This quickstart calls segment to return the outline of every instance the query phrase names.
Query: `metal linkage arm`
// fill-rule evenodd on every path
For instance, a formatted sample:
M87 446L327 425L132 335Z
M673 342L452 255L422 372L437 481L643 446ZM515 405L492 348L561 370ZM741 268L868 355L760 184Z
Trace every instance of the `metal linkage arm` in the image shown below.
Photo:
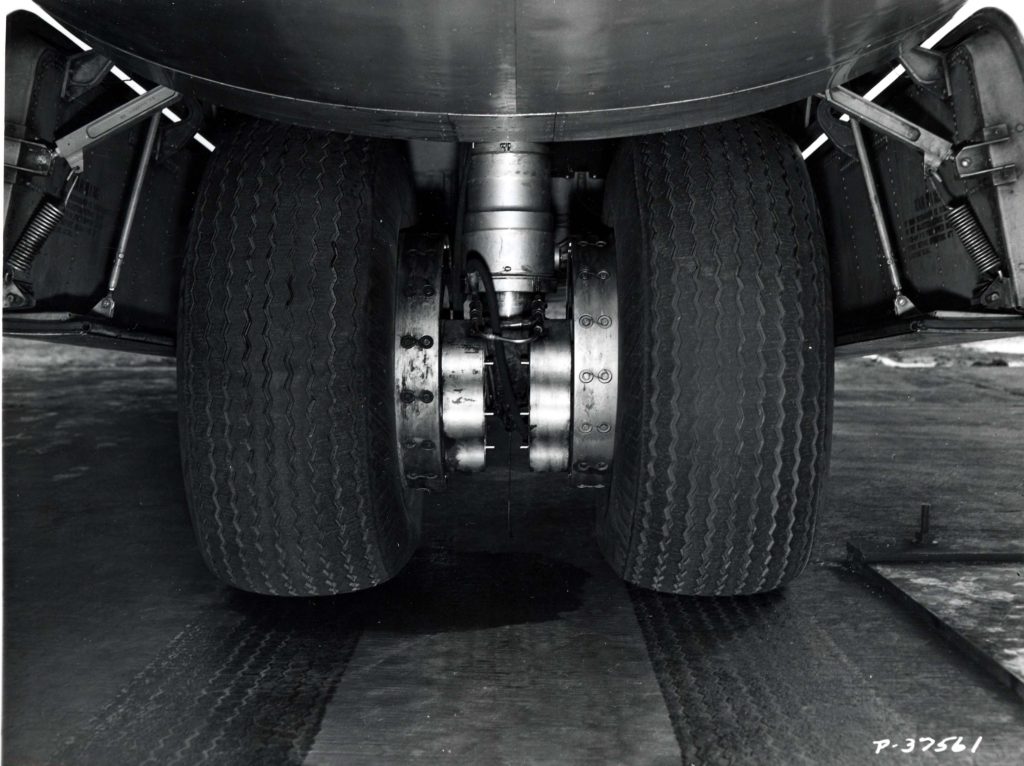
M842 86L832 86L825 92L825 98L828 102L846 113L852 118L882 133L900 141L923 153L925 165L932 170L937 170L941 164L954 156L952 143L929 131L872 102Z
M915 305L904 293L894 250L888 230L862 130L857 119L851 119L850 123L866 189L884 259L894 293L894 312L898 316L916 309Z
M81 172L84 167L84 150L113 135L136 124L180 99L180 93L163 86L158 86L57 140L55 153L66 160L74 172Z

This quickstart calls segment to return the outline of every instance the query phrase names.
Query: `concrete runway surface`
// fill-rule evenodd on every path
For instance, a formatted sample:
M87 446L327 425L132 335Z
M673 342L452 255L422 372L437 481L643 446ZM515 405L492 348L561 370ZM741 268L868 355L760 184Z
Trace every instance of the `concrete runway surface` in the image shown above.
M803 577L779 595L729 600L685 599L628 589L603 564L592 538L592 498L565 490L561 478L516 471L510 526L506 519L504 470L454 482L454 491L428 502L422 548L400 578L370 592L332 599L280 601L236 593L207 574L193 541L179 475L174 368L146 359L121 367L121 357L51 356L46 345L7 344L4 374L5 649L4 764L389 764L393 763L570 764L1024 763L1024 708L1021 698L989 676L899 603L841 564L850 537L906 538L914 531L919 503L930 502L936 535L978 549L1024 543L1024 475L1020 451L1024 425L1024 368L953 364L908 370L857 359L838 365L832 485L813 563ZM878 739L983 737L975 754L874 752Z

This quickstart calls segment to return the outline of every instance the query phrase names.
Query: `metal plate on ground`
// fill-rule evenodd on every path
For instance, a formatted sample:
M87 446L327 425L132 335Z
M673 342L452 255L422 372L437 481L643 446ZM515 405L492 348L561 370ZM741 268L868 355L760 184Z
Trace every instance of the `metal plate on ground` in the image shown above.
M978 661L992 674L1024 696L1024 571L1019 563L994 564L946 562L914 564L873 564L868 567L885 581L886 585L912 604L941 629L943 635Z
M569 321L555 321L546 323L546 335L530 346L530 439L529 460L532 471L565 472L569 467L569 445L572 411L572 331Z
M608 485L614 450L619 372L618 327L619 320L615 265L615 251L612 241L603 241L576 243L572 255L573 399L571 482L576 487L603 487Z
M485 397L484 386L485 348L483 339L468 336L469 322L456 320L443 322L442 356L442 417L444 437L444 455L447 466L456 471L477 472L484 470L486 453L485 436Z
M441 439L440 384L440 320L442 276L445 242L442 236L410 234L404 238L398 269L394 342L395 366L395 407L400 469L407 486L416 489L439 490L445 486Z

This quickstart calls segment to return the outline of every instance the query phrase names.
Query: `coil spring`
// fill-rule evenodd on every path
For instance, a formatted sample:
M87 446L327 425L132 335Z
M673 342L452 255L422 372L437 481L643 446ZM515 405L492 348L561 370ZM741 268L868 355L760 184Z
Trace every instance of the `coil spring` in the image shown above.
M8 256L5 264L8 270L26 275L30 274L34 260L49 237L63 218L64 210L62 204L49 200L44 200L33 214L21 235Z
M1000 257L993 247L969 204L963 203L949 208L948 215L949 222L957 233L969 255L975 263L981 275L996 270L1001 264Z

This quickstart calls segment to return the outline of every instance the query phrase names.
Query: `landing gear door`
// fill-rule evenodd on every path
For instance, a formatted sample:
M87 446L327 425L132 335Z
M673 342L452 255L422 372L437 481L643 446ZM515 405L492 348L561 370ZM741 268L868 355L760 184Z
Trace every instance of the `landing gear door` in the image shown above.
M7 16L4 200L5 333L71 342L100 341L98 345L124 346L123 340L134 333L157 353L173 353L179 273L196 184L210 152L193 140L188 103L169 90L139 83L148 93L141 97L111 72L112 61L94 52L84 52L39 18L25 11ZM109 287L118 259L116 310L100 311L105 298L113 309ZM154 115L171 102L180 123ZM104 125L112 129L101 141L82 136ZM136 119L123 116L128 104L147 98L154 103L134 107ZM134 183L141 165L146 165L144 183Z
M950 87L956 110L958 138L962 141L955 158L957 173L969 195L974 196L993 228L995 250L1002 256L1006 287L1005 298L982 295L982 302L1020 309L1024 306L1024 43L1014 23L1003 12L987 9L973 16L954 33L953 41L945 51Z
M907 72L872 105L859 97L878 77L839 84L827 94L823 107L833 112L818 119L824 130L834 134L828 149L811 158L808 164L817 187L831 257L837 344L880 334L880 325L960 314L971 320L1016 326L1024 310L1024 44L1014 23L1003 13L988 9L978 12L929 51L905 43L901 60ZM863 136L860 142L842 140L851 123L837 120L843 112L857 122ZM895 296L905 295L912 310L902 317Z

